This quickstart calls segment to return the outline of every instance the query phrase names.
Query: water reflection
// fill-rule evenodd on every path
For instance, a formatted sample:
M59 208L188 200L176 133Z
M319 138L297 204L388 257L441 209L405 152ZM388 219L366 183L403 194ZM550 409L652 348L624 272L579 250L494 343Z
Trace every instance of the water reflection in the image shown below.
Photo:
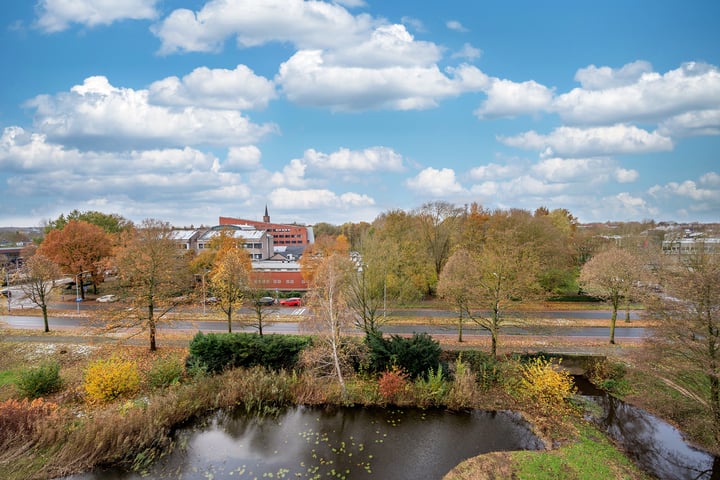
M479 411L454 413L438 410L337 408L327 409L300 407L289 410L275 418L259 418L237 413L219 413L201 428L184 430L178 433L178 443L181 447L152 467L147 476L151 478L288 478L403 479L440 479L452 468L467 458L486 452L542 448L542 444L531 432L527 423L516 413ZM78 480L105 479L141 479L141 475L115 470L107 470L71 477Z
M593 419L607 431L609 435L619 443L630 457L646 470L661 479L674 480L696 479L713 480L720 480L720 457L716 457L687 444L680 431L646 411L627 404L609 395L594 395L589 398L602 407L602 414Z

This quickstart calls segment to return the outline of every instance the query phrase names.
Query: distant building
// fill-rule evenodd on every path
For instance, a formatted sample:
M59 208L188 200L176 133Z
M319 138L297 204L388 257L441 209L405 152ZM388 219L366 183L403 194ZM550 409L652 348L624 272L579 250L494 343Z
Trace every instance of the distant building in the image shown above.
M701 249L708 253L715 253L720 252L720 238L710 237L711 238L697 237L693 236L662 241L662 251L666 254L690 254L695 253Z
M274 254L273 245L273 237L263 230L259 230L249 225L219 225L206 230L197 240L197 251L200 252L208 248L211 241L216 237L220 235L222 231L228 232L232 238L243 240L243 247L253 261L265 260Z
M271 223L269 213L266 205L262 221L257 221L231 217L219 217L219 225L247 225L252 226L259 230L264 230L273 237L274 246L306 246L314 242L314 235L312 227L293 224L287 224Z
M295 262L286 262L280 261L266 260L264 261L253 262L253 271L251 279L256 288L263 288L270 292L275 291L305 291L309 288L302 276L299 263Z

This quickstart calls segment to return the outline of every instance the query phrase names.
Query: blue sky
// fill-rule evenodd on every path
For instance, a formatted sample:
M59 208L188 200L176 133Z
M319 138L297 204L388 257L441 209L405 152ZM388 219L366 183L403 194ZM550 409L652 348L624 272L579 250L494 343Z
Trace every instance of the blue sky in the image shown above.
M260 219L267 204L273 221L306 223L371 221L380 213L395 209L410 210L439 199L460 205L476 202L487 208L566 208L583 222L618 220L720 221L720 1L447 1L440 2L344 0L333 3L290 0L13 0L4 3L0 27L0 226L35 226L75 209L117 213L135 221L153 217L179 226L217 223L218 215Z

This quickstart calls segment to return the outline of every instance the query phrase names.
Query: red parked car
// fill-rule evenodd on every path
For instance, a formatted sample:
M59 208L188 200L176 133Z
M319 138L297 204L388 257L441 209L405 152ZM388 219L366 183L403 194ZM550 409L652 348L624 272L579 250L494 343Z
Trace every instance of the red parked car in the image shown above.
M301 306L301 298L297 297L290 297L292 298L288 298L280 300L280 305L287 306Z

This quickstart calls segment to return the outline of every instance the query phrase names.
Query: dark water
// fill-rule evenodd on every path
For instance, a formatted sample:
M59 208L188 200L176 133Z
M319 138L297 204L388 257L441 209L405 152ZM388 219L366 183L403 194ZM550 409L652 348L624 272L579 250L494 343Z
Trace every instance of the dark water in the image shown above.
M601 407L602 413L591 418L614 439L626 453L632 459L647 472L662 480L720 480L720 457L715 457L688 444L680 431L657 417L643 410L627 404L594 388L588 381L576 380L581 393Z
M183 430L178 435L178 449L152 466L145 476L118 470L102 471L70 477L75 480L108 479L196 479L327 478L400 480L407 479L441 479L449 470L466 459L485 452L542 449L543 445L520 416L512 412L489 412L479 411L452 413L444 410L335 408L331 409L296 407L274 418L261 418L240 414L216 414L204 428Z

